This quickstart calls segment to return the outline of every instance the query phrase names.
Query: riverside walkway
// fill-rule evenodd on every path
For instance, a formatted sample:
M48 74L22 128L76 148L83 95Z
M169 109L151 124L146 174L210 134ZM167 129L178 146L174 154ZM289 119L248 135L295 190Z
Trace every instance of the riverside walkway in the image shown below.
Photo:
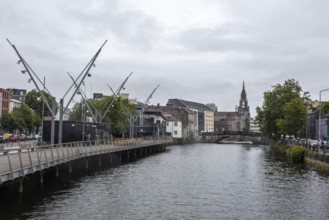
M140 154L144 150L148 150L152 152L152 147L164 146L172 143L172 137L158 137L156 138L145 138L118 140L89 141L81 142L75 142L58 145L32 146L29 144L18 146L13 146L9 148L4 148L0 150L0 185L6 182L17 179L22 179L27 175L42 171L49 168L58 166L62 164L73 162L75 160L100 155L121 152L129 152L133 150L135 154L138 149Z

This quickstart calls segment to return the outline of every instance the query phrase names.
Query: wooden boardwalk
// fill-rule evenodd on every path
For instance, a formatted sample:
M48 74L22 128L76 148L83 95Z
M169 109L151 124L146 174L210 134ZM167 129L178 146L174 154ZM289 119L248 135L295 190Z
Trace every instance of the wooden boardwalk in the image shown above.
M92 141L68 143L60 145L34 146L29 146L13 147L9 149L4 149L0 150L0 184L40 171L82 158L86 158L92 156L112 153L136 149L173 143L172 139L167 137L163 138L151 139L134 139L111 141Z

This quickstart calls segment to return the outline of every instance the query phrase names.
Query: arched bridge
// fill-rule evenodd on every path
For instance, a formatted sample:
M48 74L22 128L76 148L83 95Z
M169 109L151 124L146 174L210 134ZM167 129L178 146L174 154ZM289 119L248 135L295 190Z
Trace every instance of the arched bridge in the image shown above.
M222 131L220 132L205 132L201 133L201 141L203 142L220 143L222 140L230 138L231 139L240 140L244 141L248 140L252 141L252 142L256 140L260 141L262 137L262 134L260 133L252 132L232 131Z

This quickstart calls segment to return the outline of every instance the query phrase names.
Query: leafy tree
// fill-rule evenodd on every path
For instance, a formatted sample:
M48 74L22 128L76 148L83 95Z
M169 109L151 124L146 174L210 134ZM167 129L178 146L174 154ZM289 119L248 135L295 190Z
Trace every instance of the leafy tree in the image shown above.
M104 117L102 122L111 124L111 131L114 135L118 135L124 133L130 125L130 116L132 116L136 113L136 109L134 105L129 103L129 101L120 97L116 97L108 111ZM104 99L100 101L96 105L101 113L101 114L105 114L105 112L112 101L114 97L112 96Z
M298 82L293 79L290 79L285 81L283 85L279 84L272 86L273 90L271 91L264 92L264 99L262 107L256 107L256 113L257 113L255 118L259 125L261 130L265 135L269 136L273 135L277 137L282 134L295 134L304 128L306 121L306 116L305 118L307 107L306 109L307 104L310 101L308 92L304 92ZM302 107L303 104L305 107Z
M34 126L33 125L33 110L26 105L27 104L23 104L18 108L13 109L12 113L11 113L16 125L16 127L20 132L27 131L32 132Z
M289 134L297 136L297 132L299 132L305 125L305 123L307 119L307 107L304 102L300 98L296 98L285 104L283 107L284 118L276 120L276 126L278 127L281 134Z
M82 102L79 102L75 103L75 104L71 110L69 116L69 120L75 121L79 121L83 120L83 113L85 116L86 117L92 117L92 114L90 113L88 108L87 105L89 105L95 116L95 105L96 107L96 112L99 111L100 105L98 104L100 101L87 100L86 102L87 102L86 104ZM83 111L84 108L84 112Z
M89 106L93 106L97 109L91 109L95 112L92 113L97 117L98 120L105 114L101 122L104 123L111 123L111 131L114 135L118 135L124 133L130 125L130 120L129 122L130 116L136 115L136 110L135 105L129 103L129 101L120 97L116 97L110 108L109 105L112 101L114 97L110 96L97 101L93 101L89 100L87 102ZM80 121L82 113L81 110L81 103L76 103L73 108L70 114L70 120L76 120ZM91 117L91 113L90 113L85 106L86 112L86 117ZM108 110L107 114L106 112L107 108Z
M110 109L110 110L106 115L104 118L104 122L111 123L111 132L116 135L126 132L130 125L130 117L136 114L136 110L135 106L129 103L128 99L124 99L120 97L117 97L113 103L113 105Z
M8 113L4 114L1 118L1 127L5 130L11 133L15 130L17 126L12 114Z
M79 102L77 102L73 107L69 115L69 120L74 121L80 121L81 119L81 112L82 114L81 107L81 103Z
M43 91L39 92L35 90L32 90L26 94L25 101L25 102L35 113L41 117L42 117L42 110L44 109L43 115L46 116L51 116L51 113L47 107L46 104L43 103L43 99L42 98L41 93L43 93L46 99L50 106L51 108L52 104L52 97L47 92Z

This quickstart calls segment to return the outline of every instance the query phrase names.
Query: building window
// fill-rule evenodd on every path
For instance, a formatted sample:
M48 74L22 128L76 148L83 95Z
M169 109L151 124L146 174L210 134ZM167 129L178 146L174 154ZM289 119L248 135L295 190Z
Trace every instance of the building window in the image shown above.
M177 135L177 131L174 131L174 134Z
M176 122L174 122L174 126L177 126L179 124Z

